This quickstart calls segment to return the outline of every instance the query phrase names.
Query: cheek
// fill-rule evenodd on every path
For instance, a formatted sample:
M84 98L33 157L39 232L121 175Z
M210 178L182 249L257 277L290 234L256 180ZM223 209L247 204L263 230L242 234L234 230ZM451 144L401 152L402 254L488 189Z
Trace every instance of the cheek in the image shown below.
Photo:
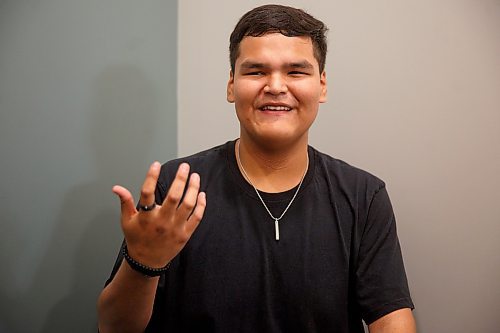
M289 86L289 90L302 105L313 105L318 104L321 96L321 90L319 85L310 84L306 85L302 85Z
M263 88L263 84L259 82L255 81L247 81L241 82L241 81L234 85L234 94L236 99L246 102L250 101L254 99L258 96L260 92Z

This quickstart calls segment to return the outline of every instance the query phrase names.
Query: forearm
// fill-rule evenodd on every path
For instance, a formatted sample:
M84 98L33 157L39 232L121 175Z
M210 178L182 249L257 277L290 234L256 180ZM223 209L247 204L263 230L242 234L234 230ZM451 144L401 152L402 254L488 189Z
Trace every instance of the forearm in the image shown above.
M100 333L127 332L143 332L145 329L151 317L156 290L159 278L154 276L154 278L145 276L135 271L134 271L124 260L112 281L101 293L98 300L98 324Z
M416 326L414 318L410 309L405 308L390 313L382 317L369 325L369 333L416 333Z

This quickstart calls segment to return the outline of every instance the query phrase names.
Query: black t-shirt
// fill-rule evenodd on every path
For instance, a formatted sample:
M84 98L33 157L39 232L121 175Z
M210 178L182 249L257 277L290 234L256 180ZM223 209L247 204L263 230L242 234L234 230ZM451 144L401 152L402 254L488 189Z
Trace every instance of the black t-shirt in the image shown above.
M394 310L413 307L408 288L398 239L393 211L383 182L370 174L308 147L309 167L298 195L280 222L280 240L276 242L274 222L265 209L252 186L242 177L237 165L234 151L235 140L189 157L170 161L162 167L156 194L157 203L162 203L180 162L189 162L192 171L201 174L201 190L207 194L207 207L202 221L181 253L173 259L169 270L160 280L156 295L153 314L147 332L363 332L362 319L369 323ZM295 192L296 188L282 193L260 193L274 216L280 216ZM122 261L119 256L112 277Z

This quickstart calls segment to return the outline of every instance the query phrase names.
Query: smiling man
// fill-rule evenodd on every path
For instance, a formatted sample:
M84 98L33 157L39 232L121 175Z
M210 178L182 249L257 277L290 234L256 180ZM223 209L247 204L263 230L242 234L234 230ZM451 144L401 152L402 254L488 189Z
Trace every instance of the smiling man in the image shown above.
M367 323L371 332L415 332L415 325L411 312L413 306L409 293L391 205L383 182L376 177L316 150L308 145L308 132L317 115L320 103L326 102L327 88L325 68L326 48L326 25L301 10L277 5L266 5L251 10L240 19L230 38L230 76L227 87L227 101L234 103L240 126L240 138L195 155L171 161L161 166L156 161L150 168L143 185L137 209L129 191L117 185L113 190L120 198L122 210L121 223L125 240L110 278L98 301L99 329L103 332L363 332L362 319Z

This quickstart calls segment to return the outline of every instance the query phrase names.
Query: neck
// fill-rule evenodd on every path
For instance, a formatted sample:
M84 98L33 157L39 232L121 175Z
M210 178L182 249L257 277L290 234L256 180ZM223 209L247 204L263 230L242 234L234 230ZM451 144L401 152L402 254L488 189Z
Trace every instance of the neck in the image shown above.
M245 143L245 140L239 139L235 146L238 165L244 177L255 187L261 191L272 193L284 192L297 186L305 175L308 165L308 159L307 144L277 151L271 151L259 149L253 145Z

